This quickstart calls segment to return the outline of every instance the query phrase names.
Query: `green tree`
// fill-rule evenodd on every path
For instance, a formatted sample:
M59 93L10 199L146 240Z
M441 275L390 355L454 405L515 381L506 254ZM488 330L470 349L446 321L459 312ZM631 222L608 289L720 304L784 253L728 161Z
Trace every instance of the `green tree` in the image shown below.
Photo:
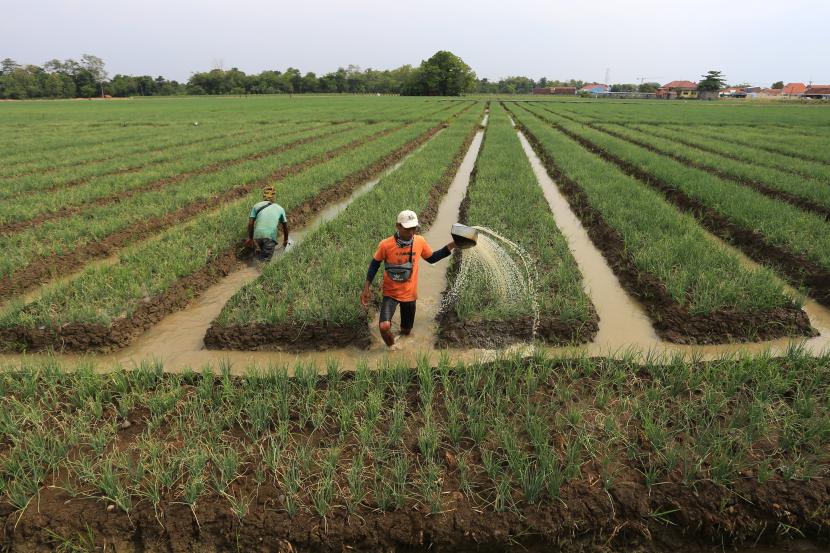
M401 92L408 95L429 95L455 96L475 90L476 78L475 74L471 69L461 58L448 51L438 51L430 58L422 62L417 72L413 73Z
M89 54L83 54L80 63L81 67L89 73L92 81L100 87L101 95L104 96L104 83L107 78L104 61L99 57Z
M661 86L660 83L652 82L644 82L637 87L637 91L643 93L654 93Z
M703 91L716 91L720 90L726 86L726 79L720 71L711 70L706 75L702 76L702 80L698 84L698 90Z
M778 82L773 83L771 87L773 89L779 89L779 90L784 88L784 84L783 81L776 81Z
M0 63L0 74L9 74L20 67L15 61L10 58L4 58Z

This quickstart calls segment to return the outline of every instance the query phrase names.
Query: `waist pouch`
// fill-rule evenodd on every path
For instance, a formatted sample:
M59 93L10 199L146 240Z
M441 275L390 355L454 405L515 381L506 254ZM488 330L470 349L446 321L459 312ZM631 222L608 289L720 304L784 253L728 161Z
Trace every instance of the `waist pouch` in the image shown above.
M401 264L391 264L385 263L385 270L390 279L395 282L405 282L411 279L413 264L412 260L414 253L414 236L409 244L410 248L408 254L409 262Z
M405 282L411 279L413 264L411 261L406 263L397 265L393 265L385 264L385 270L390 279L395 282Z

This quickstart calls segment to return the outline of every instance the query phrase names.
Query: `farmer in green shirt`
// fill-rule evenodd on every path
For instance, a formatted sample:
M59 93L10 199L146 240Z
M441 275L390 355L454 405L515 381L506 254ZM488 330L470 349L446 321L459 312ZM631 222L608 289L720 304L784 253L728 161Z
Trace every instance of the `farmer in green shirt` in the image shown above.
M248 239L245 243L247 247L255 249L255 256L262 261L268 261L272 258L277 242L277 228L278 224L282 227L283 235L283 249L288 245L289 233L285 211L280 205L275 203L275 189L271 184L263 189L263 201L256 203L251 210L248 223Z

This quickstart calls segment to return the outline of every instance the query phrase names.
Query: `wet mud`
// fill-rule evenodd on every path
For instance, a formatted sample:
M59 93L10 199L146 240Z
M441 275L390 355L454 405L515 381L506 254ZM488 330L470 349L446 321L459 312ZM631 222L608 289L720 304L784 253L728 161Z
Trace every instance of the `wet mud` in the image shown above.
M90 209L103 206L122 201L138 194L159 190L196 176L204 175L218 172L229 167L275 155L312 142L345 132L350 129L337 130L297 140L278 146L236 158L209 164L194 170L159 179L133 189L126 190L109 195L100 197L77 205L62 207L54 211L41 214L31 219L11 222L0 226L0 234L11 234L25 230L52 220L68 217ZM308 131L314 129L301 129L279 136L284 136ZM135 169L121 171L122 173L139 171L147 166ZM392 130L398 130L403 127L399 126ZM92 181L90 177L83 182ZM66 188L64 184L60 189Z
M116 232L98 241L85 244L73 251L46 259L37 260L16 272L0 278L0 300L10 298L34 286L45 283L59 275L77 270L90 261L110 256L125 246L188 220L199 214L243 197L272 180L280 180L330 160L367 143L381 138L397 130L393 128L368 137L364 137L296 164L284 167L265 178L251 183L236 186L217 196L192 202L182 209L158 218L147 220Z
M766 265L783 274L793 286L804 289L822 305L830 307L830 271L806 258L769 243L761 234L738 226L721 214L666 182L609 152L587 139L569 131L554 121L543 117L537 116L593 153L615 165L624 172L658 191L671 203L681 210L690 214L708 231L741 250L754 261Z
M330 551L528 551L599 552L626 551L699 551L707 545L733 548L742 545L772 544L790 541L775 534L782 528L792 528L819 544L827 542L829 490L825 481L771 481L761 484L751 479L736 482L732 490L706 481L692 487L671 481L649 489L637 481L622 480L606 492L601 486L578 481L563 488L560 501L499 513L472 502L449 481L444 483L445 510L433 516L427 508L411 505L386 513L363 508L349 515L343 508L332 511L325 519L304 511L290 518L281 507L280 490L268 483L258 488L247 480L236 485L240 492L253 494L248 514L241 523L231 512L226 497L201 497L194 509L171 501L157 517L147 502L136 505L129 515L97 499L74 499L58 488L42 489L38 506L31 506L15 524L18 515L6 504L0 505L0 520L6 521L0 543L8 551L54 552L57 536L93 536L96 543L118 544L117 552L155 552L240 551L284 553ZM658 518L654 513L669 513Z
M643 305L652 319L654 329L660 338L677 344L711 344L765 340L789 336L813 336L817 334L810 324L807 314L796 306L768 311L719 311L705 315L694 315L674 300L656 278L639 270L625 252L625 245L622 237L605 222L600 213L592 206L578 184L562 173L535 136L519 123L518 125L569 202L571 207L582 222L594 244L600 249L625 290L637 298Z
M277 325L259 324L223 327L212 323L205 336L205 346L210 349L237 350L266 350L294 352L335 349L349 346L367 350L372 345L372 336L369 327L369 312L364 319L349 325L336 326L323 322L316 324L303 324L281 323ZM425 143L444 127L443 123L383 159L350 177L344 182L331 188L332 193L337 193L341 196L333 200L345 198L361 183L379 175L386 169L398 162ZM428 205L418 216L423 227L429 227L437 214L441 199L446 193L475 135L476 127L469 135L438 183L430 190ZM462 113L475 104L470 104Z

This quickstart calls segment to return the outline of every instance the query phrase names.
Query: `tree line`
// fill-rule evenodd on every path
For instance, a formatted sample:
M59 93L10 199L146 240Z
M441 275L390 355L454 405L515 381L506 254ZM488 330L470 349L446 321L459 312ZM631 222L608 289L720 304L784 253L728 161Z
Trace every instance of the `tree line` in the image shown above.
M78 61L53 59L41 65L22 65L7 57L0 63L0 99L151 96L334 93L367 94L436 95L454 96L467 93L530 94L536 87L567 86L581 88L587 82L574 79L564 81L541 78L537 80L522 76L510 76L497 81L479 78L461 58L448 51L439 51L416 67L407 64L392 70L363 69L354 65L321 75L291 67L284 71L266 70L256 74L248 74L236 68L196 72L184 83L162 77L117 74L109 79L104 61L97 56L85 54ZM645 83L640 85L612 85L612 91L633 91L650 92L658 87L659 83Z
M193 73L186 83L148 75L136 76L117 74L110 79L101 58L86 54L79 60L51 60L41 65L22 65L7 57L0 64L0 98L9 99L95 97L106 96L120 97L139 96L282 94L323 93L430 95L458 95L476 91L477 79L470 67L451 52L439 51L419 66L406 65L389 70L362 69L354 64L319 76L312 72L303 73L298 69L290 67L284 71L268 70L249 75L237 68L213 70Z

